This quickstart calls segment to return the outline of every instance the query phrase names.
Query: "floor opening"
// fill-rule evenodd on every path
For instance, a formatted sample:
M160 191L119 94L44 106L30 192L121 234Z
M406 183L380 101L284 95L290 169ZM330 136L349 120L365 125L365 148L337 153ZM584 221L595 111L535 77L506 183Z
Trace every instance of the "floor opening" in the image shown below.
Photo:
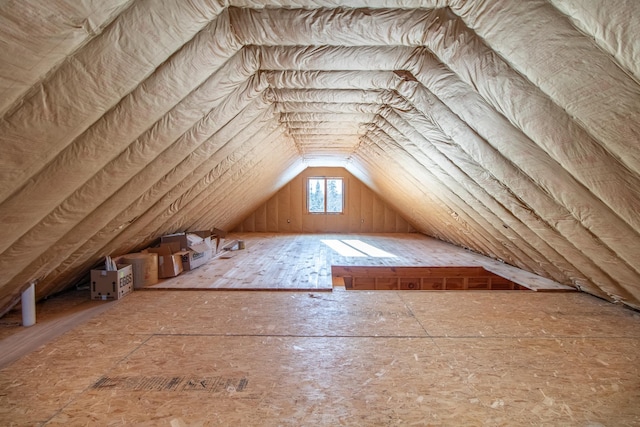
M530 290L530 289L501 276L486 270L482 267L400 267L358 266L332 266L332 276L342 278L346 290Z

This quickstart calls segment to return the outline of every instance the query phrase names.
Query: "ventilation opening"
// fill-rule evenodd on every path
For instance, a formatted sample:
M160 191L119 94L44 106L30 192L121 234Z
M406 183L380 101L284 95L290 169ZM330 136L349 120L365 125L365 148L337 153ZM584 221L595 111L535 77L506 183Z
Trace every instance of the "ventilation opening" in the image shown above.
M332 266L332 274L334 278L343 278L345 290L495 290L530 290L530 289L503 277L479 267L378 267L356 266Z

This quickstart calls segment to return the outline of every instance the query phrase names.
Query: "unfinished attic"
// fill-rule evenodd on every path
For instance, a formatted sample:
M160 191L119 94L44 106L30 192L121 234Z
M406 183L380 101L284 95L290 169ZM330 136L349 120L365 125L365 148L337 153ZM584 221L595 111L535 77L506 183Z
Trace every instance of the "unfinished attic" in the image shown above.
M640 2L627 0L67 0L0 1L0 375L0 425L172 425L640 425L640 73ZM92 275L112 257L117 276L123 264L132 278L141 273L127 257L154 261L156 279L116 298L92 298ZM193 255L210 253L195 266Z

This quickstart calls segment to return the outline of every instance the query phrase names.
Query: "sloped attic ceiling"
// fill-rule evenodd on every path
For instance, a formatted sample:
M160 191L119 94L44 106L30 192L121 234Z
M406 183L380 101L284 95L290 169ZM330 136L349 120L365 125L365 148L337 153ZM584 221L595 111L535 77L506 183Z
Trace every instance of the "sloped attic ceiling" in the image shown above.
M188 229L232 227L308 165L342 165L404 213L420 231L608 299L640 308L640 37L640 3L633 0L465 0L189 0L25 0L0 4L0 183L0 313L5 312L28 282L38 279L37 296L49 295L70 285L106 255L136 250L163 234Z

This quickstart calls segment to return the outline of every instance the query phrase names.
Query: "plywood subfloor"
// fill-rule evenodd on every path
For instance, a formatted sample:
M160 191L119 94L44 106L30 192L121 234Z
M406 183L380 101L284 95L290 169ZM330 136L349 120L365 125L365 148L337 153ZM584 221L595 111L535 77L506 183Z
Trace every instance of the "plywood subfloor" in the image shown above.
M399 425L495 425L640 426L640 314L581 293L364 291L302 292L178 292L162 290L155 292L136 292L119 301L102 303L109 308L0 371L0 425L82 426L87 425L199 426L228 425L274 426Z
M328 290L332 288L331 266L481 266L490 271L534 290L570 290L570 288L544 278L418 233L367 234L289 234L244 233L227 236L227 240L239 239L244 241L246 249L232 252L232 258L218 258L197 269L163 281L150 288L161 289L268 289ZM393 256L373 256L361 251L354 252L357 256L341 255L326 243L332 241L342 245L346 241L355 240L383 251Z
M78 290L74 289L58 295L52 298L39 301L36 306L36 324L28 328L22 326L21 308L19 305L0 319L0 369L39 347L43 344L64 333L81 323L106 310L110 306L89 299L88 290Z

